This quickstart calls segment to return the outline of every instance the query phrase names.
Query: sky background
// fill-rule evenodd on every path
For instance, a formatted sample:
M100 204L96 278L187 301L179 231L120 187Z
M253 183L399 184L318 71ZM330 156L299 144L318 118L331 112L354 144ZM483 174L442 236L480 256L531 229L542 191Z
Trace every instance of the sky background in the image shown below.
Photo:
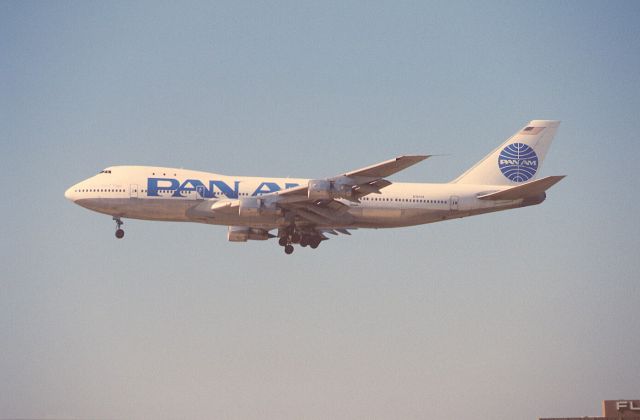
M599 415L601 399L640 398L640 243L638 162L640 129L640 2L374 2L4 2L0 2L0 135L4 193L0 205L0 417L118 419L218 418L223 419L388 419L459 418L534 419L538 417ZM167 165L235 175L325 177L408 153L442 154L392 177L395 181L447 182L475 163L531 119L563 120L543 167L543 175L568 175L539 206L430 225L392 230L362 230L286 256L275 242L227 243L225 227L126 220L126 239L116 241L112 219L65 201L64 189L115 164Z

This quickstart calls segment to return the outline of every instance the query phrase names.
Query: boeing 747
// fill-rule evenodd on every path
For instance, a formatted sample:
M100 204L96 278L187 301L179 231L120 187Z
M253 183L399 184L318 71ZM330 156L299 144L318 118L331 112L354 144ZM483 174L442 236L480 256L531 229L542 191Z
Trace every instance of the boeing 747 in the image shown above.
M228 241L239 242L277 238L287 255L294 251L294 244L315 249L331 235L350 234L350 230L361 228L391 228L424 224L540 204L547 198L545 191L565 177L551 176L538 179L542 164L560 121L548 120L533 120L488 155L453 181L446 183L400 183L387 180L390 176L430 157L426 155L405 155L363 168L327 178L303 179L227 176L214 173L163 167L137 166L113 166L69 188L65 193L66 198L85 208L112 216L116 224L115 237L124 238L123 218L148 220L193 222L228 226Z

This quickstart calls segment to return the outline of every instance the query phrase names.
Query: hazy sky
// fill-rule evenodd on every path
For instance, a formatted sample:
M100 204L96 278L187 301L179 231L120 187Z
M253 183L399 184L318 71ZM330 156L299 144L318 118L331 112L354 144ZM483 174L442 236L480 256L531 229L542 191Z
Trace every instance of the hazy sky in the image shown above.
M120 419L218 418L223 419L458 419L463 418L534 419L540 416L598 415L601 399L640 398L640 242L638 160L640 153L640 2L349 2L5 2L0 2L0 134L4 192L0 205L0 417ZM325 177L407 153L441 154L391 179L443 183L457 176L533 118L563 120L544 167L543 175L568 174L540 206L413 228L357 232L287 256L275 242L227 243L225 227L126 220L126 239L115 240L112 220L64 200L64 189L112 164L165 165L241 175Z

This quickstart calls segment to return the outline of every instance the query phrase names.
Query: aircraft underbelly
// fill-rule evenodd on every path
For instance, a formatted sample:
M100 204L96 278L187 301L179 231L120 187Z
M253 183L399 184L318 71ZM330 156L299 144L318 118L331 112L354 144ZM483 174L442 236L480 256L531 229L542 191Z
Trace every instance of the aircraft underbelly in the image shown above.
M204 201L200 200L153 199L143 198L93 198L78 200L78 204L86 208L109 215L137 219L163 221L188 221L219 225L244 226L267 229L286 226L289 222L283 217L270 215L250 217L239 216L237 212L214 212L209 209L209 205L202 207ZM382 207L354 207L348 210L349 217L341 217L334 220L327 219L325 223L312 223L318 228L385 228L409 226L424 224L490 212L498 210L498 208L476 209L468 211L454 211L445 208L441 209Z
M445 219L450 212L447 210L421 209L409 208L410 209L394 208L363 208L358 211L351 212L354 216L354 227L369 227L376 228L409 226L434 222Z
M183 200L167 200L124 198L92 198L77 201L78 204L84 207L101 213L128 218L148 220L177 221L188 221L186 214L187 210L193 205L193 201Z

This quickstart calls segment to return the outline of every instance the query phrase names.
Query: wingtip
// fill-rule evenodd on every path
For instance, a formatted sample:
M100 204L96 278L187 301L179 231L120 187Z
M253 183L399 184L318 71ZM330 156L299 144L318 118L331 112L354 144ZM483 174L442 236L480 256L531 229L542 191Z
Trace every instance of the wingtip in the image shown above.
M535 126L540 126L544 127L549 126L553 126L557 127L561 122L561 120L545 120L540 119L536 120L532 120L526 125Z
M417 161L421 161L433 156L434 155L402 155L397 157L396 156L396 160L407 159L412 159Z

